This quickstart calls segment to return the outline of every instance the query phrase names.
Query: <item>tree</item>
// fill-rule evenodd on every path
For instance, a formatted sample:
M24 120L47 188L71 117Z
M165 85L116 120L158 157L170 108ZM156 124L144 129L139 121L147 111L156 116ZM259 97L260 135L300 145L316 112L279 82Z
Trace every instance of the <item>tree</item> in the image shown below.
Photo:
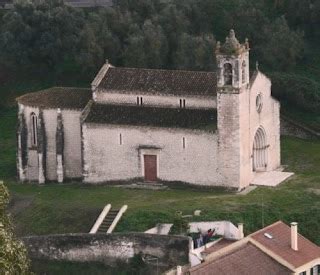
M184 33L178 38L178 48L174 56L174 63L176 68L182 69L205 70L212 70L214 67L214 54L215 40L213 36L208 34L199 36L194 36Z
M25 248L22 242L17 240L14 236L10 219L5 212L5 209L8 203L9 199L9 195L7 189L1 181L0 186L0 268L1 274L32 274L29 271L29 261L27 257L27 253Z
M76 55L76 51L79 47L80 35L84 25L84 18L81 10L77 10L64 5L63 1L59 0L39 1L31 1L22 0L15 3L14 8L5 15L2 20L3 24L1 28L0 45L1 55L6 61L6 62L14 67L19 66L38 66L41 68L46 67L53 70L65 63L74 60Z
M166 37L163 33L162 28L158 25L154 25L151 20L147 20L144 24L141 29L136 25L133 29L132 34L129 36L127 45L124 51L124 62L126 66L142 67L155 68L160 68L165 66L167 62L167 49L168 49Z
M270 25L265 26L262 31L264 35L263 41L262 41L257 45L255 47L256 54L259 60L262 64L267 66L271 69L280 71L281 70L288 71L294 67L299 60L303 57L304 45L303 37L303 33L299 31L294 31L290 29L284 17L281 17L276 20Z

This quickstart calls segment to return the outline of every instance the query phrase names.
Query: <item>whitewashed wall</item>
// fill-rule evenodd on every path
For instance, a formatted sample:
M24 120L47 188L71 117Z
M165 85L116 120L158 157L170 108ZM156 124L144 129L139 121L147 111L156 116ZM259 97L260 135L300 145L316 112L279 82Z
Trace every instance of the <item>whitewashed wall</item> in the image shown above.
M216 108L216 96L169 96L161 95L139 94L139 91L135 94L130 94L115 92L109 92L96 90L93 95L94 100L97 102L107 104L114 104L125 105L130 104L137 105L137 97L143 97L143 105L152 106L158 106L174 108L180 108L180 99L185 99L186 104L186 108L207 109Z
M256 79L251 88L250 97L250 138L251 136L250 144L251 154L252 156L252 151L254 139L255 134L259 126L263 126L266 132L267 138L267 142L270 146L268 149L268 164L267 171L273 170L279 167L281 162L280 157L280 105L278 101L274 99L271 95L271 82L266 76L261 73L259 73ZM262 110L259 114L256 110L256 97L258 93L261 93L263 98L263 105Z
M78 110L62 110L62 116L64 128L64 170L66 178L78 178L82 177L82 160L81 135L80 118L81 112Z
M79 110L62 110L62 116L64 127L64 167L65 177L70 178L78 178L82 177L82 164L80 119L81 111ZM46 137L46 180L57 180L56 159L56 138L57 116L57 109L43 109L43 115ZM31 134L32 128L31 121L31 113L33 112L39 117L40 108L20 105L23 109L28 131L28 165L26 173L26 179L30 181L38 181L38 176L39 170L37 148L31 146Z
M56 138L57 116L57 110L55 109L45 109L47 110L43 110L43 114L45 126L46 138L46 179L51 180L55 180L57 179L56 150Z
M38 163L38 156L37 149L36 147L32 147L31 138L32 125L31 122L31 116L30 118L31 113L35 113L38 117L39 115L39 109L35 107L31 107L22 105L20 104L19 108L23 108L23 110L27 127L28 131L28 139L27 143L28 149L28 163L26 173L26 179L30 181L37 181L38 179L39 172Z
M159 160L158 165L158 175L159 179L167 181L179 181L202 185L217 185L218 180L217 169L217 137L215 134L202 131L192 131L186 130L153 128L143 127L129 127L124 126L120 127L108 125L86 124L83 127L84 149L84 164L85 182L95 183L108 181L132 179L133 178L140 178L144 176L143 163L141 154L143 150L139 150L140 146L148 147L153 146L162 149L154 150L158 155ZM187 148L183 149L182 137L185 137ZM119 136L121 132L123 145L119 144Z

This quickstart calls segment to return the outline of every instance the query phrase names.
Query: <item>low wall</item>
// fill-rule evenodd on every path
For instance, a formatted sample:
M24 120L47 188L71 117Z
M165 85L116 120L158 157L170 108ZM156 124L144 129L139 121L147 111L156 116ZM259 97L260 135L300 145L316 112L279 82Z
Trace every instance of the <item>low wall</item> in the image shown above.
M152 256L158 259L153 263L168 268L187 263L188 259L190 240L188 237L155 235L139 233L131 233L123 234L119 233L111 234L93 234L82 233L78 234L73 234L53 235L24 237L23 240L28 250L29 255L32 259L61 260L68 261L91 262L102 262L106 264L111 265L118 260L126 261L135 255L141 253L144 255Z
M281 135L286 136L292 136L297 137L303 139L315 139L320 138L320 134L315 131L304 126L284 116L281 116Z

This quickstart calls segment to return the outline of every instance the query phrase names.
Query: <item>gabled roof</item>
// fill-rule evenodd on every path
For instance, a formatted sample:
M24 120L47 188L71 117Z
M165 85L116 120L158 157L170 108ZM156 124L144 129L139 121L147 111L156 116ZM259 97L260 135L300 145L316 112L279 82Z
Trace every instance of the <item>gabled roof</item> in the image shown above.
M297 268L312 261L316 259L320 259L320 247L310 241L298 233L298 251L293 250L291 247L291 228L287 225L281 221L279 221L258 231L250 235L249 237L258 243L290 264L294 267ZM265 237L265 233L271 234L272 239Z
M98 89L108 92L116 92L150 94L160 94L188 96L188 95L199 96L216 96L216 72L210 72L189 71L171 70L148 69L134 68L122 68L110 67L102 79L98 86Z
M29 106L42 108L46 108L50 109L50 108L73 109L83 109L92 97L92 93L90 89L85 88L65 87L54 87L40 91L26 94L17 98L18 103Z
M90 109L86 110L87 114L84 119L84 123L110 124L113 125L141 126L172 128L196 129L210 131L215 131L217 123L216 110L186 109L165 108L155 107L127 105L109 105L94 103L92 103Z
M254 274L265 275L274 274L272 275L293 274L290 270L277 262L252 244L248 242L225 254L223 254L219 257L194 267L189 270L190 275L196 275L233 274Z

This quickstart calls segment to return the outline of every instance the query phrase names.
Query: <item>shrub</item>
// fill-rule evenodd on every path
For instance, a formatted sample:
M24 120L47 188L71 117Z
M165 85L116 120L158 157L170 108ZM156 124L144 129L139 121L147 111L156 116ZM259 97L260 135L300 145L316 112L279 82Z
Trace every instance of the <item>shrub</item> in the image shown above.
M269 75L272 80L272 92L273 96L279 100L284 103L288 103L300 109L313 112L319 112L320 108L320 83L308 78L299 75L286 73L277 72L275 73L270 73Z

